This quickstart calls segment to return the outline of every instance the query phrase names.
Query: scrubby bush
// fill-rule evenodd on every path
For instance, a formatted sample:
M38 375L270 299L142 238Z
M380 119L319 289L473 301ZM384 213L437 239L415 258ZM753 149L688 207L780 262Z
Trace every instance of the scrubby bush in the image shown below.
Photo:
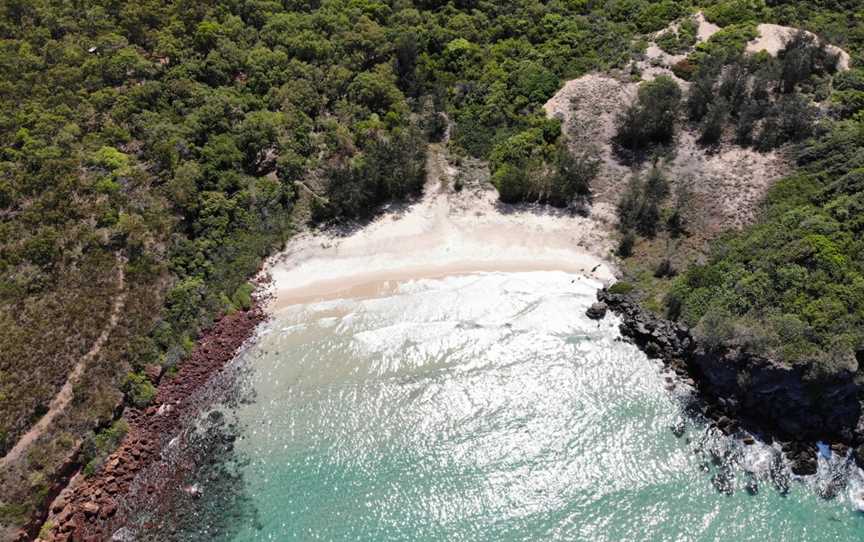
M818 43L816 37L803 31L799 31L793 35L778 54L778 59L780 63L780 79L782 91L789 94L794 91L797 85L809 80L814 74L823 73L835 73L839 57L828 52L826 48Z
M636 240L636 236L633 232L628 230L622 234L622 236L616 249L616 255L621 258L628 258L632 256L634 247Z
M623 281L619 281L609 287L608 291L613 294L624 295L631 293L635 288L631 283Z
M80 453L84 467L83 472L85 476L90 476L95 473L104 461L119 445L129 430L129 425L125 420L121 419L114 422L108 427L89 436L82 444Z
M660 218L660 205L669 194L669 182L658 167L654 167L649 172L647 179L643 180L637 176L632 177L617 206L617 213L619 221L619 229L625 233L634 230L645 237L652 237L656 235Z
M130 403L138 408L143 408L149 405L156 395L157 391L146 375L142 373L129 373L123 387L125 393Z
M864 209L858 184L841 180L853 175L859 159L850 159L864 143L864 132L857 123L847 122L839 125L803 150L799 159L800 173L778 182L768 195L765 221L723 241L707 264L690 268L677 279L666 304L669 314L699 328L712 344L726 343L736 338L728 336L758 323L759 333L748 341L748 348L761 348L791 362L814 362L830 371L842 368L864 341L864 274L861 263L862 246L859 234L863 226L858 209Z
M231 298L232 304L236 307L245 310L249 310L252 305L252 294L255 288L251 283L245 283L237 288Z
M693 47L697 41L698 25L694 17L688 17L679 23L677 31L673 30L669 30L665 31L655 38L655 41L662 50L670 54L675 55L685 52Z
M766 20L769 10L764 0L720 0L704 8L704 13L707 19L712 22L721 26L725 26L735 24L760 22Z
M653 81L644 83L640 86L636 100L617 117L615 142L625 149L639 153L658 145L665 145L671 143L675 135L676 124L682 95L680 87L670 76L659 76Z

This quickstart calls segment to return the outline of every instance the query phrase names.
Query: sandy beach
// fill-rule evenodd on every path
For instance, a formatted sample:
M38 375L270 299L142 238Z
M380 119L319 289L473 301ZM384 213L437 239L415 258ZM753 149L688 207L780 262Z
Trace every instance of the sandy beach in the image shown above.
M613 213L604 206L594 206L591 216L586 217L567 211L532 205L511 206L499 204L494 187L478 183L458 192L451 188L458 171L448 163L440 146L430 148L427 185L421 198L412 204L389 209L371 223L343 236L328 232L308 232L295 237L283 252L271 259L264 268L272 279L271 311L295 304L338 297L364 297L383 294L396 283L413 279L432 278L476 272L558 270L580 274L607 283L614 281L616 269L604 258L612 248L608 233Z

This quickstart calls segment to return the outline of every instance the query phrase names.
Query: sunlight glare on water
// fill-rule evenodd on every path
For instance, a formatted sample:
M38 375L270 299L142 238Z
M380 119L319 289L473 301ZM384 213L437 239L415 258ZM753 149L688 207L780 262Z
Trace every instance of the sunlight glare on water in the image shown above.
M852 540L864 537L864 517L855 512L848 496L860 487L859 472L828 501L817 496L818 479L801 484L793 480L788 495L780 495L770 471L778 456L768 445L745 446L684 415L689 390L669 388L662 365L621 340L615 316L596 323L584 315L599 285L564 272L487 273L402 283L381 298L331 301L282 309L265 326L258 341L236 361L250 369L244 385L251 399L225 411L240 427L232 461L241 481L232 490L241 493L249 509L207 532L207 539L242 541L277 540L437 541L560 540ZM204 482L201 522L229 512ZM719 492L711 479L728 481L731 494ZM184 539L204 539L200 522ZM744 489L748 483L759 491L753 496Z

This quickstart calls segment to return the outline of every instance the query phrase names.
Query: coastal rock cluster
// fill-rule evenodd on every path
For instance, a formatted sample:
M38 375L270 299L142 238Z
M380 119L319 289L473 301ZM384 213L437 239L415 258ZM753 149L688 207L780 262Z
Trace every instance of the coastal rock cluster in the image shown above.
M163 378L156 397L151 406L143 410L129 408L125 413L130 429L120 446L106 461L102 469L90 477L73 484L52 503L46 528L41 534L45 540L57 542L93 542L109 539L116 528L124 523L125 507L121 506L121 498L130 491L139 473L159 458L160 451L177 429L183 416L196 411L195 394L234 357L237 351L252 334L264 317L260 308L254 307L224 317L204 333L193 352L172 378ZM30 540L33 534L22 532L18 540ZM143 490L152 494L157 491L156 486L149 486Z
M859 446L854 459L864 466L864 432L860 424L861 412L860 395L862 391L853 374L838 372L828 375L812 375L802 366L796 366L728 347L711 348L697 340L686 326L663 319L648 312L629 296L611 293L605 289L598 292L598 300L622 318L621 332L643 350L649 357L661 359L682 378L696 386L704 403L697 408L727 434L735 433L742 426L776 440L791 463L794 472L801 475L815 473L817 464L816 440L835 442L832 448L836 453L847 454L850 446Z

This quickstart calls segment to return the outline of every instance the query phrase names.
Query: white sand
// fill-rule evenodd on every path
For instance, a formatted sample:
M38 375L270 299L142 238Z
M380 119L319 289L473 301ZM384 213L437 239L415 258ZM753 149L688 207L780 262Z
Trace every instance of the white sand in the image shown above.
M474 186L457 193L448 188L456 172L446 161L439 147L434 145L429 158L430 175L422 200L404 209L387 212L372 223L343 238L327 233L306 233L292 240L284 252L271 259L263 272L271 274L273 299L271 311L293 304L340 297L362 297L378 295L392 288L392 282L476 272L497 271L564 270L607 282L614 281L614 268L602 259L611 249L607 226L596 218L586 218L540 206L503 206L497 203L497 193L489 186Z
M703 42L708 40L712 36L720 30L720 27L706 20L703 12L699 11L695 16L699 26L698 25L697 38L698 42Z
M787 43L799 30L795 28L771 24L760 24L757 28L759 33L759 37L749 42L746 48L747 52L753 53L761 51L765 51L774 56L784 49ZM827 44L826 49L832 54L837 55L838 59L837 65L837 69L841 71L846 71L850 69L850 55L845 51L833 45ZM806 34L816 37L812 33L805 31ZM822 42L820 41L817 36L817 41Z

